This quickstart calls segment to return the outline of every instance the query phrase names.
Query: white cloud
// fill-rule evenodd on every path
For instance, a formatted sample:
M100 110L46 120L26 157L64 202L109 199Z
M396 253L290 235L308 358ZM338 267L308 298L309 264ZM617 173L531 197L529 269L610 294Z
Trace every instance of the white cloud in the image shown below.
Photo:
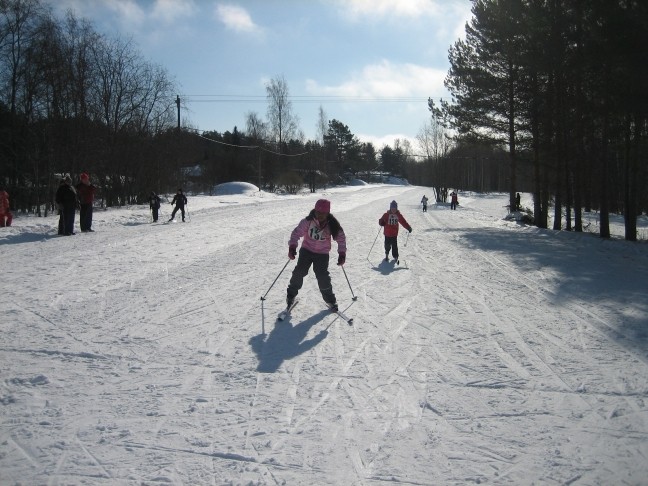
M306 90L311 94L316 95L355 97L371 97L389 98L398 97L437 96L445 91L443 81L446 75L446 71L412 64L395 64L383 59L382 63L365 66L360 72L353 73L349 79L336 86L323 86L312 80L307 80Z
M356 137L363 143L372 143L375 149L379 151L385 146L389 146L393 148L397 139L409 141L414 152L417 153L418 144L418 140L414 137L402 134L388 134L380 137L371 135L357 134Z
M146 19L146 15L143 9L139 6L135 0L104 0L104 5L109 9L116 12L121 22L128 24L141 24Z
M196 12L196 6L193 0L156 0L153 9L152 14L153 18L169 23L173 22L182 17L189 17Z
M233 5L218 4L215 9L215 17L224 24L226 27L236 31L245 32L256 32L259 28L254 22L248 12L244 8Z
M437 16L442 8L442 4L449 2L438 2L434 0L338 0L338 5L346 15L353 19L357 19L369 17L387 17L391 16L402 17L417 18L423 16Z

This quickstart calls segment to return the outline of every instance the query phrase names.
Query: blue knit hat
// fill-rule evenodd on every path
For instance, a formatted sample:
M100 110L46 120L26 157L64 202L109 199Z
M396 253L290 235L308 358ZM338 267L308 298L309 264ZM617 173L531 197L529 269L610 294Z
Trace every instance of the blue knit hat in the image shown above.
M396 201L394 199L390 204L390 209L397 209L398 207L398 205Z

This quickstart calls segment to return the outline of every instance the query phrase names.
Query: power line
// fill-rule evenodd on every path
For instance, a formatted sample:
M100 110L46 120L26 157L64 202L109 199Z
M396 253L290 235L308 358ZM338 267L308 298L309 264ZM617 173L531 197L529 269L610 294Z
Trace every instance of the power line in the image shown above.
M222 145L240 149L256 149L264 151L275 155L289 157L296 157L305 155L309 155L311 152L304 152L296 154L282 154L271 150L260 145L237 145L224 142L212 139L203 135L198 132L203 130L191 129L185 129L195 134L196 136L214 143Z
M442 99L439 97L406 97L408 96L396 97L362 96L353 96L323 95L319 96L301 95L287 97L292 103L426 103L430 98L435 99ZM207 103L266 103L268 98L264 95L245 95L205 94L183 94L182 96L186 102Z

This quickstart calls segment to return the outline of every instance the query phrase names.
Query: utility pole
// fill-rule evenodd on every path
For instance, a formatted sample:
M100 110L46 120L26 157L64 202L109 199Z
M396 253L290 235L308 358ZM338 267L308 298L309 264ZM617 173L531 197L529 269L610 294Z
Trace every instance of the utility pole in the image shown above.
M260 192L262 186L261 181L261 150L262 149L258 148L258 154L257 158L258 166L258 186Z
M180 98L178 94L176 99L177 111L177 128L180 129Z

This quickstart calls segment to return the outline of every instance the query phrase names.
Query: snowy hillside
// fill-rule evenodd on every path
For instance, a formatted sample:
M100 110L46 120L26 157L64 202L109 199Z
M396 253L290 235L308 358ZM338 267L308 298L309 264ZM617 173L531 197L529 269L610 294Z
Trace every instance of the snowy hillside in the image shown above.
M458 211L432 204L424 214L418 203L429 188L395 185L361 185L296 196L279 196L257 192L189 197L188 223L151 223L147 205L95 212L95 233L56 237L56 218L16 218L14 227L0 229L2 260L0 422L0 484L97 485L130 484L224 485L533 484L648 484L648 253L645 242L605 241L591 235L537 229L503 220L507 195L461 195ZM348 237L346 274L332 262L330 269L340 308L355 319L353 327L325 310L311 271L290 320L276 324L294 262L272 284L286 262L289 233L321 197L328 198ZM394 198L414 231L400 233L401 264L383 263L383 238L377 222ZM171 206L163 205L161 221L168 220Z

